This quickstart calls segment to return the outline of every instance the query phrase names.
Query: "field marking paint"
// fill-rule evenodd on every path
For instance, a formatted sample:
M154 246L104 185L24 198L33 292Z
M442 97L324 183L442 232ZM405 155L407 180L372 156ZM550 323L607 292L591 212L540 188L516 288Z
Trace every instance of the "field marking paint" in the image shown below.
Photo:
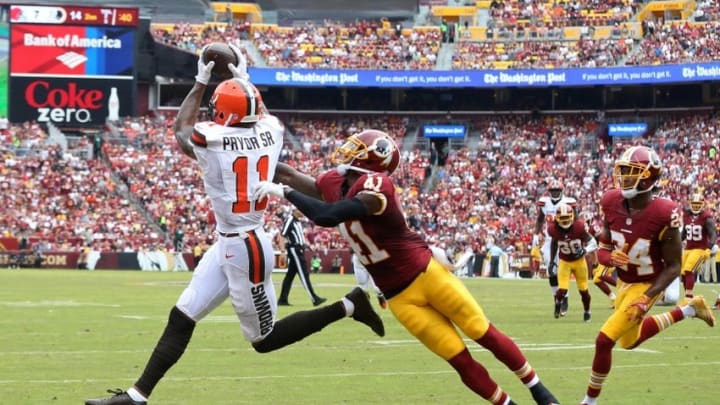
M548 351L571 350L575 350L594 349L594 344L553 343L529 343L525 344L521 343L517 343L520 348L524 351ZM384 340L382 341L377 341L377 344L388 346L395 346L406 345L410 343L418 343L414 340ZM465 339L465 343L469 346L470 351L474 352L487 351L487 350L474 344L475 342L471 340ZM635 352L650 353L662 353L659 351L641 348L631 350Z
M0 357L13 355L30 356L34 355L41 356L75 355L104 354L110 353L119 354L148 353L150 349L142 350L95 350L41 351L0 351ZM519 344L518 346L524 351L548 351L593 349L594 345L586 344L548 343L541 343L539 344ZM373 345L389 347L412 346L419 345L416 340L379 340L375 341L363 341L363 343ZM215 352L223 353L230 352L236 352L240 350L253 351L253 349L249 347L245 349L235 347L233 348L203 348L193 349L193 351L210 353ZM641 348L637 348L630 351L617 351L622 352L662 353L659 351ZM474 352L480 352L487 350L476 345L469 345L470 350ZM329 349L325 346L323 350Z
M70 300L60 300L56 301L50 300L42 300L40 301L0 301L0 306L17 307L25 307L29 308L36 307L87 307L91 306L98 307L108 307L117 308L121 306L117 304L106 304L90 302L81 302Z
M436 370L434 371L410 371L406 372L400 371L378 372L350 373L291 374L286 375L214 376L180 377L166 376L163 381L185 382L202 381L228 381L251 380L288 379L295 381L299 378L309 379L326 378L376 377L406 375L412 376L429 375L455 374L455 370ZM136 377L119 377L111 379L58 379L28 380L0 380L0 385L19 384L73 384L96 383L117 383L122 380L127 380L129 385ZM651 364L613 365L613 369L629 369L675 367L715 366L720 365L720 360L711 362L656 363ZM589 366L582 367L544 367L543 370L577 371L590 371ZM491 371L504 369L499 366L487 367Z
M218 315L216 316L208 316L202 320L203 324L210 323L228 323L239 322L238 318L234 315ZM132 320L153 320L153 321L166 319L166 317L156 316L132 315L115 315L116 319L117 318Z

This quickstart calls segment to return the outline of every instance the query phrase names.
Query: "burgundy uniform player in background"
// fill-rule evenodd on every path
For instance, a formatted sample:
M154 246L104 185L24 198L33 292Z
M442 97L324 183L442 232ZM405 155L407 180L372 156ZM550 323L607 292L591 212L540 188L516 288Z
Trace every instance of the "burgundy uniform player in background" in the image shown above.
M687 318L695 317L703 320L711 327L715 325L715 318L702 296L696 296L685 305L664 313L649 316L645 315L667 287L680 273L682 246L680 231L682 220L680 209L672 200L655 196L653 192L661 176L662 168L659 157L652 149L642 146L633 146L624 152L614 165L614 177L616 188L607 191L600 202L604 218L597 257L601 264L615 267L618 275L617 297L614 311L603 325L595 340L595 351L590 380L585 396L581 403L585 405L595 405L611 368L613 348L617 342L625 349L632 349L673 324Z
M489 322L480 306L461 281L440 262L435 259L426 241L419 235L409 229L393 183L389 176L399 164L399 152L393 140L382 131L367 130L347 138L347 142L336 150L333 159L338 168L323 174L316 180L286 165L279 165L274 181L280 184L264 182L256 190L255 198L261 198L268 194L286 198L319 226L337 227L386 297L390 310L403 326L429 349L445 360L456 370L467 387L493 404L514 404L510 397L490 376L487 370L472 357L457 329L488 350L517 376L530 390L537 404L547 405L559 403L542 383L515 343Z
M568 292L571 275L575 276L577 286L583 305L583 320L588 323L591 319L591 312L590 308L591 298L588 288L588 267L585 257L588 252L593 253L597 248L596 239L590 234L587 224L581 219L575 219L574 208L568 204L560 203L552 223L548 224L547 232L551 239L550 258L557 258L558 263L551 262L550 267L557 266L558 289L556 293L554 315L556 319L560 317L562 303Z
M699 273L706 260L710 258L711 250L715 244L717 237L712 213L705 208L705 203L701 192L692 193L687 209L684 211L682 235L685 242L685 247L682 258L682 279L685 292L685 296L688 300L693 298L693 290L697 274Z

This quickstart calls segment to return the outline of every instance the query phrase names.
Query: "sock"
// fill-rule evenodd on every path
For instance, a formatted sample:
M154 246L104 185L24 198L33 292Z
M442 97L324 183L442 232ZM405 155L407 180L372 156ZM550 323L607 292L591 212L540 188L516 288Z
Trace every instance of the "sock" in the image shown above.
M691 298L693 297L693 290L696 276L694 272L691 271L686 273L682 275L684 287L686 292L685 295L686 297Z
M615 344L611 339L602 332L597 335L595 346L595 353L592 366L591 376L586 393L587 397L597 398L600 394L605 380L610 371L612 362L612 350Z
M330 305L316 308L312 310L300 311L293 313L278 321L274 324L273 329L263 340L252 343L254 349L260 353L267 353L281 348L301 340L310 335L320 331L326 326L330 324L346 317L346 309L342 302L338 301Z
M141 394L135 387L131 387L126 391L127 393L133 401L142 402L147 402L148 399Z
M642 321L638 337L629 349L635 348L645 341L671 326L673 324L685 318L682 309L677 307L671 311L647 317Z
M605 282L601 281L598 282L594 284L605 294L609 296L612 292L609 287Z
M582 290L584 291L580 291L581 299L583 304L583 308L585 312L590 312L590 309L591 297L588 290Z
M602 280L608 284L614 286L618 285L615 279L612 275L604 275L602 276L601 275L601 280Z
M591 397L586 395L582 401L580 402L584 405L597 405L597 398L595 397Z
M696 311L694 307L690 305L686 305L682 307L680 307L680 309L684 317L687 318L691 318L696 316Z
M189 342L194 330L195 322L189 318L176 307L173 307L170 313L166 327L147 363L143 373L134 386L140 392L149 398L154 388L167 371L176 363L183 354Z
M456 371L460 376L463 383L471 390L490 402L497 405L505 404L508 396L497 384L490 376L486 369L471 356L466 347L462 352L447 361Z
M530 383L536 375L534 370L528 363L525 357L512 339L502 333L491 324L485 334L480 338L475 341L488 350L500 361L518 376L524 384Z
M354 303L347 298L343 296L342 301L346 314L346 316L351 316L354 312L354 307L355 309Z

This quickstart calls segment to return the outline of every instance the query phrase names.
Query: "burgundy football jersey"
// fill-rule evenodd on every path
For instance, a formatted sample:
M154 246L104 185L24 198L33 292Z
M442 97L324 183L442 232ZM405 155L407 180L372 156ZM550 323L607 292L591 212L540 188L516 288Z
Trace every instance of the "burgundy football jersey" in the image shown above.
M396 194L394 185L388 176L378 173L364 175L351 185L344 198L350 199L358 194L365 193L376 195L385 201L384 207L381 211L360 220L347 221L338 226L340 232L372 276L377 286L385 293L392 293L408 285L417 275L425 270L432 255L425 240L419 235L408 228L401 205ZM318 177L316 183L326 202L334 202L342 198L340 190L343 183L337 180L345 178L334 169Z
M340 200L342 197L342 186L346 178L335 169L331 169L319 175L316 179L316 185L321 192L323 200L327 202L334 202Z
M711 213L707 210L703 210L697 216L688 210L684 210L684 215L683 228L685 232L685 249L709 249L709 235L705 228L706 223L708 218L711 218Z
M668 228L675 228L679 229L682 225L682 218L680 210L676 203L666 198L654 197L644 209L634 212L629 212L626 206L621 191L617 189L613 189L605 193L601 201L601 207L610 230L613 244L616 249L624 249L631 261L627 265L617 268L619 278L625 282L642 282L654 280L663 270L665 265L660 247L660 237Z
M555 222L550 223L548 229L548 233L551 238L557 240L558 248L558 253L559 259L566 261L574 261L581 257L581 253L584 249L585 239L587 238L588 228L584 221L577 219L569 229L563 229Z

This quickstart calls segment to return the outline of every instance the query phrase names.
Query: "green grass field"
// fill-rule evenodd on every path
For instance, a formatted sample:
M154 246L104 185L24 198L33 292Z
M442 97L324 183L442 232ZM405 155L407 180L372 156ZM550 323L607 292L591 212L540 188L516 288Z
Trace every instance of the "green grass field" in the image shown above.
M81 404L84 398L102 396L107 388L127 388L136 380L161 332L168 312L192 274L179 273L0 270L0 404ZM254 352L244 338L228 302L200 324L185 355L154 391L150 404L458 404L485 403L464 387L450 367L414 340L387 311L380 311L388 329L385 338L377 338L368 328L348 318L330 326L321 333L275 353L261 355ZM466 283L495 325L515 339L547 385L564 404L577 404L583 395L589 375L595 335L609 312L608 300L593 287L593 322L583 324L579 296L573 290L568 318L554 319L547 281L521 280L467 279ZM614 366L602 396L602 404L716 404L720 360L720 341L717 328L711 329L699 320L685 320L633 351L614 350ZM509 371L474 342L468 342L474 355L519 404L533 404L529 393ZM339 298L353 286L352 275L312 275L317 292L331 300ZM294 307L281 307L280 316L294 310L311 308L310 301L299 284L295 284L290 298ZM707 284L695 288L714 301L715 295Z

